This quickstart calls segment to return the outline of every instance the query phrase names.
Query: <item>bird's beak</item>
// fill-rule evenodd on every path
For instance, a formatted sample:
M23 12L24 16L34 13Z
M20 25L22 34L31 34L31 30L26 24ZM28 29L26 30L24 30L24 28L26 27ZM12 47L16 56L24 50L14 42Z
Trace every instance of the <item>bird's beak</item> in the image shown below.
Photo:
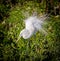
M16 42L20 41L18 40L23 36L19 35L17 41Z

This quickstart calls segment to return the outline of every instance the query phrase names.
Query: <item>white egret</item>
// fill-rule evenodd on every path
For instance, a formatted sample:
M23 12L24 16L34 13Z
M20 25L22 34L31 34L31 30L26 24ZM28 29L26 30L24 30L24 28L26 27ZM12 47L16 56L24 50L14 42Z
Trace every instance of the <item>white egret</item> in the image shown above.
M44 22L44 19L45 21L47 17L48 16L44 15L43 16L39 18L36 16L32 16L25 20L24 19L25 24L25 28L21 31L18 38L19 41L20 37L24 37L22 38L27 39L29 38L38 31L41 30L44 32L46 31L42 29L42 26Z

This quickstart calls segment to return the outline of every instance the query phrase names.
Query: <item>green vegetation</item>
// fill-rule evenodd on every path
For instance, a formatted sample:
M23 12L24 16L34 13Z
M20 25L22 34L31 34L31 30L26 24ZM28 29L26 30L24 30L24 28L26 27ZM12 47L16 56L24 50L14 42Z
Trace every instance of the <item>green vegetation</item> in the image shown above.
M51 15L49 19L48 19L46 24L44 24L44 28L47 32L48 33L46 37L43 33L39 32L37 32L36 35L34 35L29 39L26 40L22 38L20 38L20 40L16 43L17 40L20 32L24 27L25 25L23 19L24 21L27 17L32 15L34 13L32 12L37 12L39 17L40 16L45 12L45 3L39 3L35 1L28 1L28 2L24 0L25 1L21 0L23 1L20 0L17 0L15 3L16 4L12 4L11 2L10 1L8 6L10 7L9 9L7 6L6 4L6 6L2 3L1 2L0 9L0 15L3 15L1 16L0 17L2 17L2 19L0 19L0 23L1 21L0 26L0 61L59 61L60 59L60 18L59 14L58 16L55 16ZM18 3L17 5L17 2L19 1L21 4ZM12 5L12 8L11 6Z

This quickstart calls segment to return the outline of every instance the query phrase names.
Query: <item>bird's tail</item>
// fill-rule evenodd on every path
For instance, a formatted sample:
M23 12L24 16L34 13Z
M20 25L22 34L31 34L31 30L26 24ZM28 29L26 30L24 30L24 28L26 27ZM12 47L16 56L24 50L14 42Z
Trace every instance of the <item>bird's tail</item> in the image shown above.
M45 14L41 16L40 19L43 21L49 18L49 14Z

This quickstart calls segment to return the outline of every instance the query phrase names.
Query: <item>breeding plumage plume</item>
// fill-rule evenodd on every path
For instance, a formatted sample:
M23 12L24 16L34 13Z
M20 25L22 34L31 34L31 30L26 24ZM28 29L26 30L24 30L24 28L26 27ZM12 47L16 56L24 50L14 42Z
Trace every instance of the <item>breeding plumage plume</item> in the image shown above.
M45 30L43 30L42 25L43 25L45 19L46 20L48 18L46 14L44 15L39 18L36 16L32 16L30 17L25 20L24 19L25 24L25 28L21 31L18 38L19 41L20 37L24 37L22 38L27 39L29 38L38 31L41 30L42 30L42 32L46 33L45 32Z

